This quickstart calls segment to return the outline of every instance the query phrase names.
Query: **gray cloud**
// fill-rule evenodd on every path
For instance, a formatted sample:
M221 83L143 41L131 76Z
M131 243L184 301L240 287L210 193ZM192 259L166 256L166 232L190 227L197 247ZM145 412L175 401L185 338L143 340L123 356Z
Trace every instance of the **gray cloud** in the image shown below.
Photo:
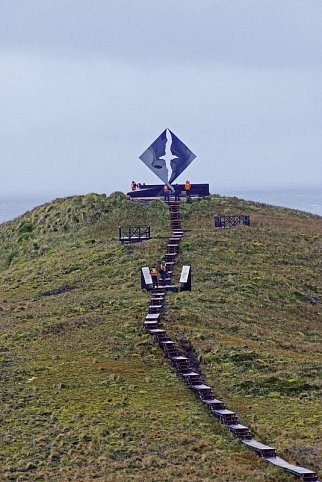
M195 182L210 181L212 190L218 192L223 188L322 184L321 140L322 116L321 73L322 21L322 5L320 1L215 1L153 1L149 0L123 1L30 1L1 2L0 11L0 158L1 168L0 187L3 192L41 192L64 193L96 191L109 192L115 189L127 190L129 180L158 182L137 158L164 128L169 127L198 155L186 173Z
M20 0L13 2L8 0L1 3L0 38L2 46L35 51L47 54L80 55L102 55L112 59L138 63L160 64L175 63L210 64L220 62L231 62L246 65L275 66L298 65L300 57L302 65L321 62L321 51L322 31L321 27L322 5L320 0L301 1L297 0L230 0L176 0L134 0L31 0L27 2Z

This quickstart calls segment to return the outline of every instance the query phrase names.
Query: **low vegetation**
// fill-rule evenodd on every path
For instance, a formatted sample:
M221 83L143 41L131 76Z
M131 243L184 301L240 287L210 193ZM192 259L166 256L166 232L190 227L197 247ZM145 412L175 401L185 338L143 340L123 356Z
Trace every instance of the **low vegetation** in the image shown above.
M167 207L158 200L147 206L132 203L120 192L107 196L93 194L62 199L36 208L20 217L0 226L0 362L1 366L0 479L6 481L169 481L272 482L293 481L293 477L269 465L244 448L204 408L176 375L160 350L142 328L149 297L140 287L140 266L157 261L164 254L170 232ZM197 353L203 373L218 397L223 398L260 440L272 445L288 460L318 471L321 466L321 392L322 246L322 219L310 214L217 196L182 204L183 223L186 230L177 265L176 280L182 263L193 266L193 292L169 294L164 326L178 343L189 339ZM118 224L151 224L152 240L132 245L120 245L117 239ZM212 228L214 213L246 213L251 215L251 226L228 230Z

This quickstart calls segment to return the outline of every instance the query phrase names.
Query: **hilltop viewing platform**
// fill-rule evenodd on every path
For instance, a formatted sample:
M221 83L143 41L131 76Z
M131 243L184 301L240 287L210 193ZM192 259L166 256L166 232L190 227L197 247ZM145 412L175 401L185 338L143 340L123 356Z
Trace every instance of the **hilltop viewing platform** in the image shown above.
M133 199L145 199L149 198L152 199L159 198L163 198L164 193L163 190L163 184L156 184L158 185L150 184L142 184L141 187L127 193L128 196ZM209 190L209 184L191 184L190 196L194 198L206 197L210 195ZM186 199L186 193L184 188L184 184L177 183L179 184L182 199ZM174 193L170 196L174 197Z

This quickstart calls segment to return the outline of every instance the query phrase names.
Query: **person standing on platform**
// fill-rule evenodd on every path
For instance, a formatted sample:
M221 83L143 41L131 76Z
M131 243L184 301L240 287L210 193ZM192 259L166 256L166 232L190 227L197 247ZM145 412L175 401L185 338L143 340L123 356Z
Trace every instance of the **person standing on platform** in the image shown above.
M136 181L132 181L131 186L131 190L134 191L136 190L137 186L138 185L134 182Z
M170 193L168 184L165 184L163 188L164 197L164 201L167 202L169 202L170 198Z
M190 181L187 180L185 183L185 187L186 195L187 199L190 199L190 195L191 185Z
M167 271L166 264L164 260L162 260L160 264L159 273L160 274L163 286L167 285L166 284L166 279Z
M180 194L181 190L179 185L177 183L174 187L175 195L175 201L180 201Z
M158 287L158 272L156 267L154 266L150 269L150 273L152 280L153 288Z

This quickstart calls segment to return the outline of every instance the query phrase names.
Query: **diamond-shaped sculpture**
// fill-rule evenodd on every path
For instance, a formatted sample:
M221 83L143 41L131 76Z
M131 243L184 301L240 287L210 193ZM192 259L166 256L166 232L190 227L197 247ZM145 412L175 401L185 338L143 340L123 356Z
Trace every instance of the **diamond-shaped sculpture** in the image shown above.
M196 157L196 156L173 132L166 128L161 134L139 158L165 183L171 184L189 165Z

